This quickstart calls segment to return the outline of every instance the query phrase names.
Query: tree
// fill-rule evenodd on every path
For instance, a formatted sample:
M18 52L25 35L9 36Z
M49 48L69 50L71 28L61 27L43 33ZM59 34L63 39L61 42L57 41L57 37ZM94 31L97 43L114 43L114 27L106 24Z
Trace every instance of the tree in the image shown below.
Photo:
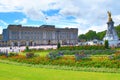
M108 40L105 40L104 45L107 50L109 47L109 45Z
M115 27L115 29L117 33L119 38L120 38L120 25L119 25Z
M89 40L97 39L97 36L96 31L90 30L85 34L85 35L88 41Z
M28 52L30 51L29 46L26 46L26 47L25 51Z
M58 50L61 46L60 42L58 42L57 47Z
M99 40L103 40L104 37L106 33L106 31L101 31L103 32L99 32L98 31L97 36Z
M80 34L82 35L79 35L79 40L82 41L86 41L87 38L86 37L84 34Z

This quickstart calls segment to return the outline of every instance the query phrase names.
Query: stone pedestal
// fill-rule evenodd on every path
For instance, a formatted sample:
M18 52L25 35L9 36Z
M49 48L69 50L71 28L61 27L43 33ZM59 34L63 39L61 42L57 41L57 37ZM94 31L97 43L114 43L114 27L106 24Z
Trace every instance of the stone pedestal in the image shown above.
M109 21L108 23L107 21L107 29L105 37L104 36L103 40L108 40L109 44L109 46L117 46L119 42L119 39L117 34L114 28L114 22L113 21Z

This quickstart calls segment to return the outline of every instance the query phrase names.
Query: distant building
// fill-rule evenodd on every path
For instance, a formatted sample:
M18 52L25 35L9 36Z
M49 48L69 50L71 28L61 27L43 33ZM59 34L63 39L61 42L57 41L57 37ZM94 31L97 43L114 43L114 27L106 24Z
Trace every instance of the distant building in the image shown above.
M78 45L103 45L103 41L102 41L95 39L94 40L83 42L78 43Z
M102 45L103 43L104 42L96 39L95 39L91 41L89 41L88 40L87 45Z
M55 26L53 25L43 25L39 27L24 26L20 25L8 25L7 29L3 29L3 34L2 32L3 37L3 41L7 44L5 45L12 46L27 46L25 45L30 46L41 45L56 44L59 42L64 45L67 44L73 44L73 45L77 44L78 34L78 29L76 28L55 28Z

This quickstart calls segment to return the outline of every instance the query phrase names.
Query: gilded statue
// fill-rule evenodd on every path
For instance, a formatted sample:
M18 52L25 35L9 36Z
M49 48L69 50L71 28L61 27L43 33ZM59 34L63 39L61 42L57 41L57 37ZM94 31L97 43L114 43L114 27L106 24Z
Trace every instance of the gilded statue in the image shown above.
M108 13L108 19L109 23L111 20L112 22L111 13L110 11L106 12Z

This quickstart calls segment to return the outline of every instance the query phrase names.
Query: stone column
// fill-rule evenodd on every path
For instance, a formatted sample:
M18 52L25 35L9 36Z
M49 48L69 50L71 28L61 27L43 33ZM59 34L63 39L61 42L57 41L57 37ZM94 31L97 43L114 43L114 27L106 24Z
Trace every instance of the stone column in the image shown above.
M12 41L11 44L12 48L14 45L14 43Z
M34 46L34 42L32 42L32 46Z
M46 39L46 32L43 32L43 39Z
M26 46L29 46L29 41L26 41Z
M18 48L20 46L20 42L18 40Z
M52 38L54 41L55 37L55 32L52 32Z

